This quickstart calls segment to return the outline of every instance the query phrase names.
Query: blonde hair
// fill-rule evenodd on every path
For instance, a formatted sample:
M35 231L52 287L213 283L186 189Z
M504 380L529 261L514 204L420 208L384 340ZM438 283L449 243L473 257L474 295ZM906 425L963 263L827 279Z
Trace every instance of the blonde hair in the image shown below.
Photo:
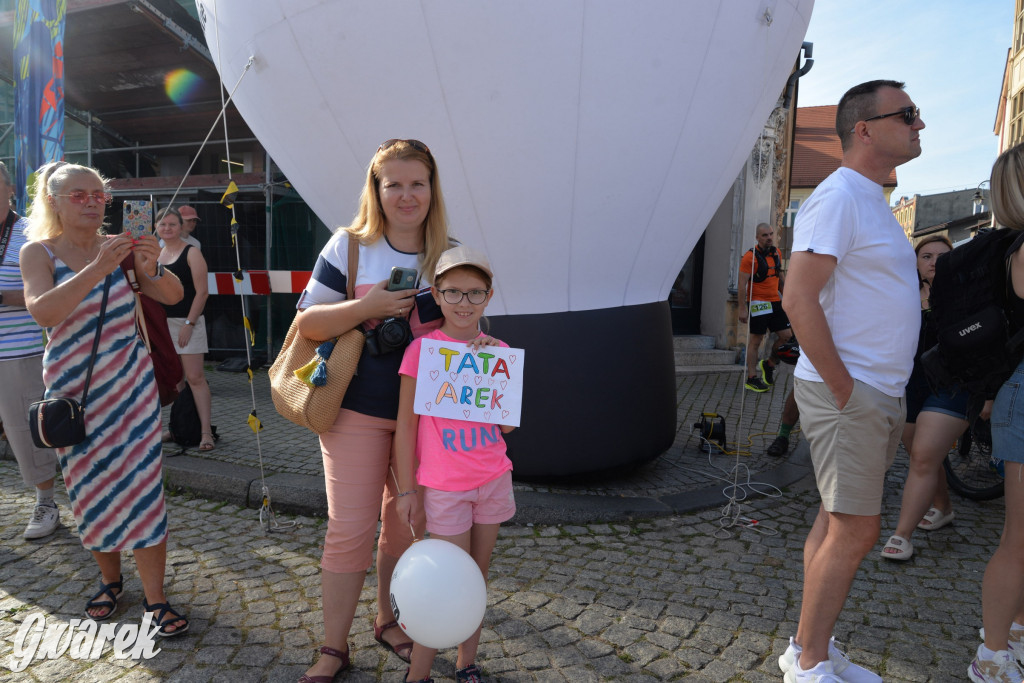
M59 215L50 200L61 191L73 176L89 173L102 183L104 191L108 191L108 181L93 168L58 161L46 164L37 171L35 183L32 193L33 200L27 216L29 225L25 232L26 238L31 241L58 238L64 232Z
M990 187L992 214L998 224L1016 230L1024 230L1024 142L1004 151L994 163L991 176Z
M431 197L424 228L424 246L420 254L421 271L424 281L432 282L432 275L441 254L449 248L448 221L438 171L433 157L426 145L417 141L396 140L391 144L382 145L375 154L368 167L366 181L361 194L359 208L351 225L341 228L363 245L373 244L385 234L386 221L381 204L379 186L381 167L387 160L414 160L422 162L429 170Z

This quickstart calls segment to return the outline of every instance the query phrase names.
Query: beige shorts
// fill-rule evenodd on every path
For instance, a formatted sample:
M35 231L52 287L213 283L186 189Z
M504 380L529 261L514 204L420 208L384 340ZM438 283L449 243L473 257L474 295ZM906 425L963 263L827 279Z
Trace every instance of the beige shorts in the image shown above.
M891 397L863 382L855 379L853 393L841 412L837 409L834 397L825 384L795 378L795 395L800 413L801 428L809 443L817 484L825 511L864 516L880 515L885 475L893 461L901 437L906 412L905 399Z
M167 321L170 334L176 350L178 354L204 354L208 352L208 345L205 321L205 317L201 315L195 324L193 332L188 344L184 347L179 346L178 341L179 332L184 325L185 318L168 318Z

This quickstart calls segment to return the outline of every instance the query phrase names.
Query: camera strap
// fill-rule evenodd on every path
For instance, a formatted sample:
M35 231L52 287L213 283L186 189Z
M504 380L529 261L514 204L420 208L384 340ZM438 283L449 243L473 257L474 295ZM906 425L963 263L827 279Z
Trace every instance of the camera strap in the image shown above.
M8 213L2 229L2 234L0 234L0 264L1 266L5 257L9 241L13 231L13 226L20 216L12 209Z

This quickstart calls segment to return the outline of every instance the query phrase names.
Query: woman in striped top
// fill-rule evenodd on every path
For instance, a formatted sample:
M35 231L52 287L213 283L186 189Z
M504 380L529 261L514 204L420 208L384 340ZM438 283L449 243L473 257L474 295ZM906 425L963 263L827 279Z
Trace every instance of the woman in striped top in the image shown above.
M36 447L32 440L26 416L26 407L43 394L41 363L44 336L25 308L23 285L19 265L19 251L26 241L24 231L29 223L11 208L10 201L15 189L6 165L0 162L0 217L0 246L0 385L5 389L0 395L0 415L8 441L17 461L24 483L36 489L36 501L31 518L23 534L26 539L42 538L54 532L59 524L59 512L53 498L57 457L51 449Z

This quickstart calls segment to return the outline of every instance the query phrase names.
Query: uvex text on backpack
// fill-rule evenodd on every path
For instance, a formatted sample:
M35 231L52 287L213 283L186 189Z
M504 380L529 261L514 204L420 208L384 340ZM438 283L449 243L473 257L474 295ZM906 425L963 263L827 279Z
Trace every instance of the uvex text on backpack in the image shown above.
M1009 258L1024 242L1024 233L1003 228L996 230L982 230L969 242L939 256L930 292L930 305L939 343L922 355L922 363L933 385L939 387L959 386L971 392L974 398L991 399L1024 356L1024 321L1014 320L1008 304L1015 297L1009 277Z

